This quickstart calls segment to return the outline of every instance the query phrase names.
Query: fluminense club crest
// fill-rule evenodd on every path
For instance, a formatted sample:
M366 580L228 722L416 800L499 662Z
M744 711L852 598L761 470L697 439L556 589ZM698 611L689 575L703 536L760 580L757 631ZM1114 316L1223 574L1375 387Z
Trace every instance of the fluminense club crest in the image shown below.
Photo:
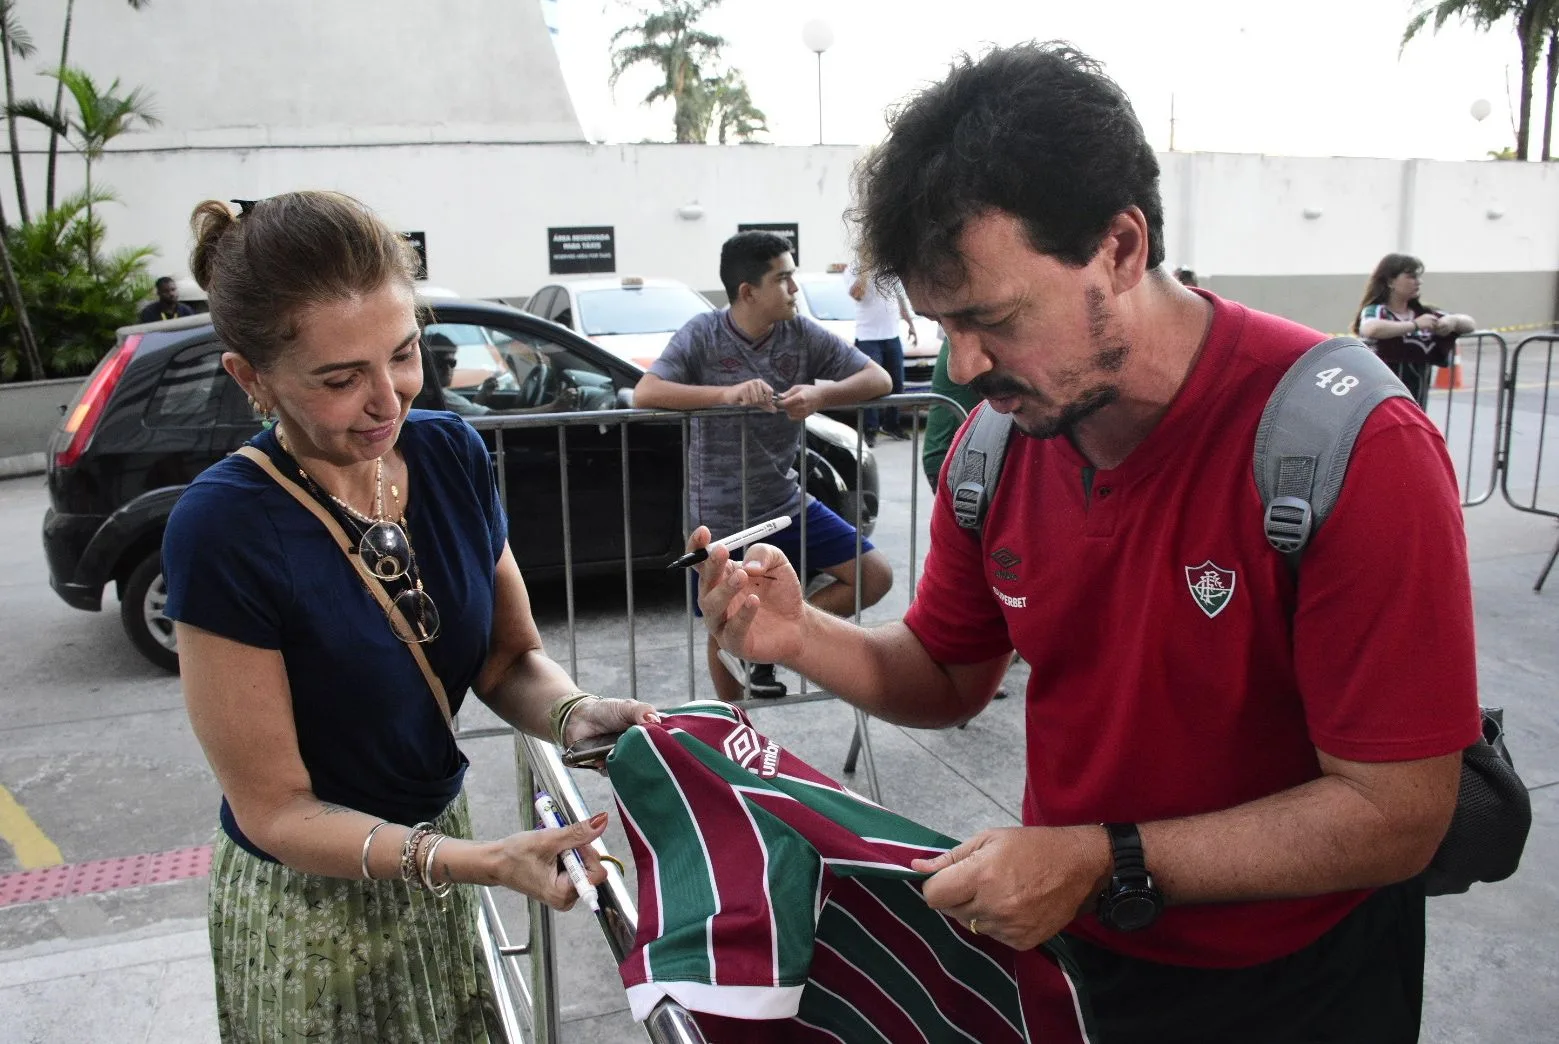
M1210 618L1214 618L1226 608L1232 600L1236 585L1235 571L1223 569L1209 560L1200 565L1185 567L1185 575L1189 590L1198 607Z

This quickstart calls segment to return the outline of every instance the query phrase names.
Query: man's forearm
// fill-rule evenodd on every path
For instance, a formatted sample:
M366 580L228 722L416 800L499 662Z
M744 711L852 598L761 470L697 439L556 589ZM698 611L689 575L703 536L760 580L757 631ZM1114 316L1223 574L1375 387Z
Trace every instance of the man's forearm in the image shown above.
M727 388L720 386L689 385L663 380L657 380L648 383L643 378L635 389L634 405L639 408L655 408L675 410L693 410L724 405Z
M859 403L888 394L892 389L892 380L881 366L873 363L851 376L829 384L816 386L823 392L826 408Z
M949 675L933 660L911 631L900 621L868 629L810 606L806 608L806 637L801 655L787 665L874 717L894 724L923 728L944 727L967 719L973 711L961 696Z
M1169 901L1177 903L1209 903L1289 898L1386 885L1418 874L1435 852L1453 809L1460 761L1455 757L1404 764L1403 770L1422 777L1439 796L1420 803L1421 787L1411 786L1412 801L1366 793L1341 776L1328 775L1276 794L1219 812L1140 825L1148 866Z

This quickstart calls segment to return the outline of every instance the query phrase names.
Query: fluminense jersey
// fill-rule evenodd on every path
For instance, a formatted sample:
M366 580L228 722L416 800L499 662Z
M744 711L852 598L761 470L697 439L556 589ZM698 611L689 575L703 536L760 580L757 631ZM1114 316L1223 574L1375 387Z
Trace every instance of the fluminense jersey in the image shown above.
M851 793L760 734L739 708L705 700L663 713L661 723L637 726L621 738L606 763L638 870L639 924L634 947L620 969L635 1019L642 1019L666 995L690 1010L710 1042L842 1042L846 1044L1088 1042L1087 1002L1062 940L1021 954L926 906L911 860L936 856L957 842ZM1023 962L1026 993L1020 1000L1016 968Z

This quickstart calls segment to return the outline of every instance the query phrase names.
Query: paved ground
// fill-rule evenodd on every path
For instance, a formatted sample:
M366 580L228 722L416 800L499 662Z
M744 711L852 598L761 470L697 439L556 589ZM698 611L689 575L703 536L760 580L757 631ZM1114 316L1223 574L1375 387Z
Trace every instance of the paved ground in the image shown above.
M67 863L174 849L210 840L218 794L186 721L176 681L144 663L124 638L111 596L98 616L69 609L49 591L38 535L46 500L39 478L0 480L0 780ZM1513 751L1533 794L1537 820L1523 869L1510 882L1431 902L1425 1040L1436 1043L1551 1041L1559 997L1559 886L1547 869L1559 862L1559 713L1554 700L1559 664L1559 575L1539 597L1530 584L1559 531L1551 520L1516 513L1498 501L1467 512L1478 607L1481 681L1486 702L1506 705ZM0 1040L209 1042L215 1038L204 924L204 879L0 908ZM875 725L873 732L885 803L955 836L1016 821L1020 796L1021 700L997 702L965 731L925 732ZM578 679L593 691L626 694L631 687L659 706L680 702L687 695L688 661L680 584L639 579L631 664L620 593L608 584L586 587L579 595ZM640 1041L604 944L585 915L561 918L564 1040L579 1042ZM838 772L850 732L850 714L835 703L760 710L756 724L825 770ZM505 739L472 740L470 788L479 836L511 831L517 822L511 744ZM891 619L903 611L907 590L910 453L907 444L881 445L886 503L879 541L895 561L900 584L870 618ZM546 587L535 593L551 651L568 662L561 592ZM586 774L578 782L593 806L611 807L604 783ZM14 849L0 843L0 874L21 869ZM700 695L709 695L699 658L695 677ZM1491 443L1488 429L1476 438L1480 452ZM1021 692L1022 666L1009 681ZM614 826L611 847L626 849Z

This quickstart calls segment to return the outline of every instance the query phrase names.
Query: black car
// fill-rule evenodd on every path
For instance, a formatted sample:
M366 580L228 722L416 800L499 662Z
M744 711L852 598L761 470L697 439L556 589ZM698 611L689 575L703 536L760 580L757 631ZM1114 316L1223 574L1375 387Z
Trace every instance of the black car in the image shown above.
M172 623L162 615L165 596L159 553L166 521L183 488L205 468L241 446L260 429L243 392L221 367L222 344L205 314L125 328L70 406L48 452L47 479L51 504L43 523L43 541L54 590L71 606L98 612L105 584L116 583L124 625L134 645L154 663L176 671L177 653ZM456 355L449 405L472 413L539 414L624 408L642 371L556 324L495 303L439 299L424 337L426 372L433 373L428 341ZM661 568L682 552L682 424L670 418L629 424L629 502L624 511L619 425L580 423L566 426L572 548L575 575L623 568L625 516L630 518L635 566ZM551 426L482 431L491 449L502 435L512 548L520 566L530 577L560 576L564 569L558 430ZM816 415L806 425L808 489L847 519L860 501L865 531L872 531L878 507L877 470L869 450L857 457L854 431Z

